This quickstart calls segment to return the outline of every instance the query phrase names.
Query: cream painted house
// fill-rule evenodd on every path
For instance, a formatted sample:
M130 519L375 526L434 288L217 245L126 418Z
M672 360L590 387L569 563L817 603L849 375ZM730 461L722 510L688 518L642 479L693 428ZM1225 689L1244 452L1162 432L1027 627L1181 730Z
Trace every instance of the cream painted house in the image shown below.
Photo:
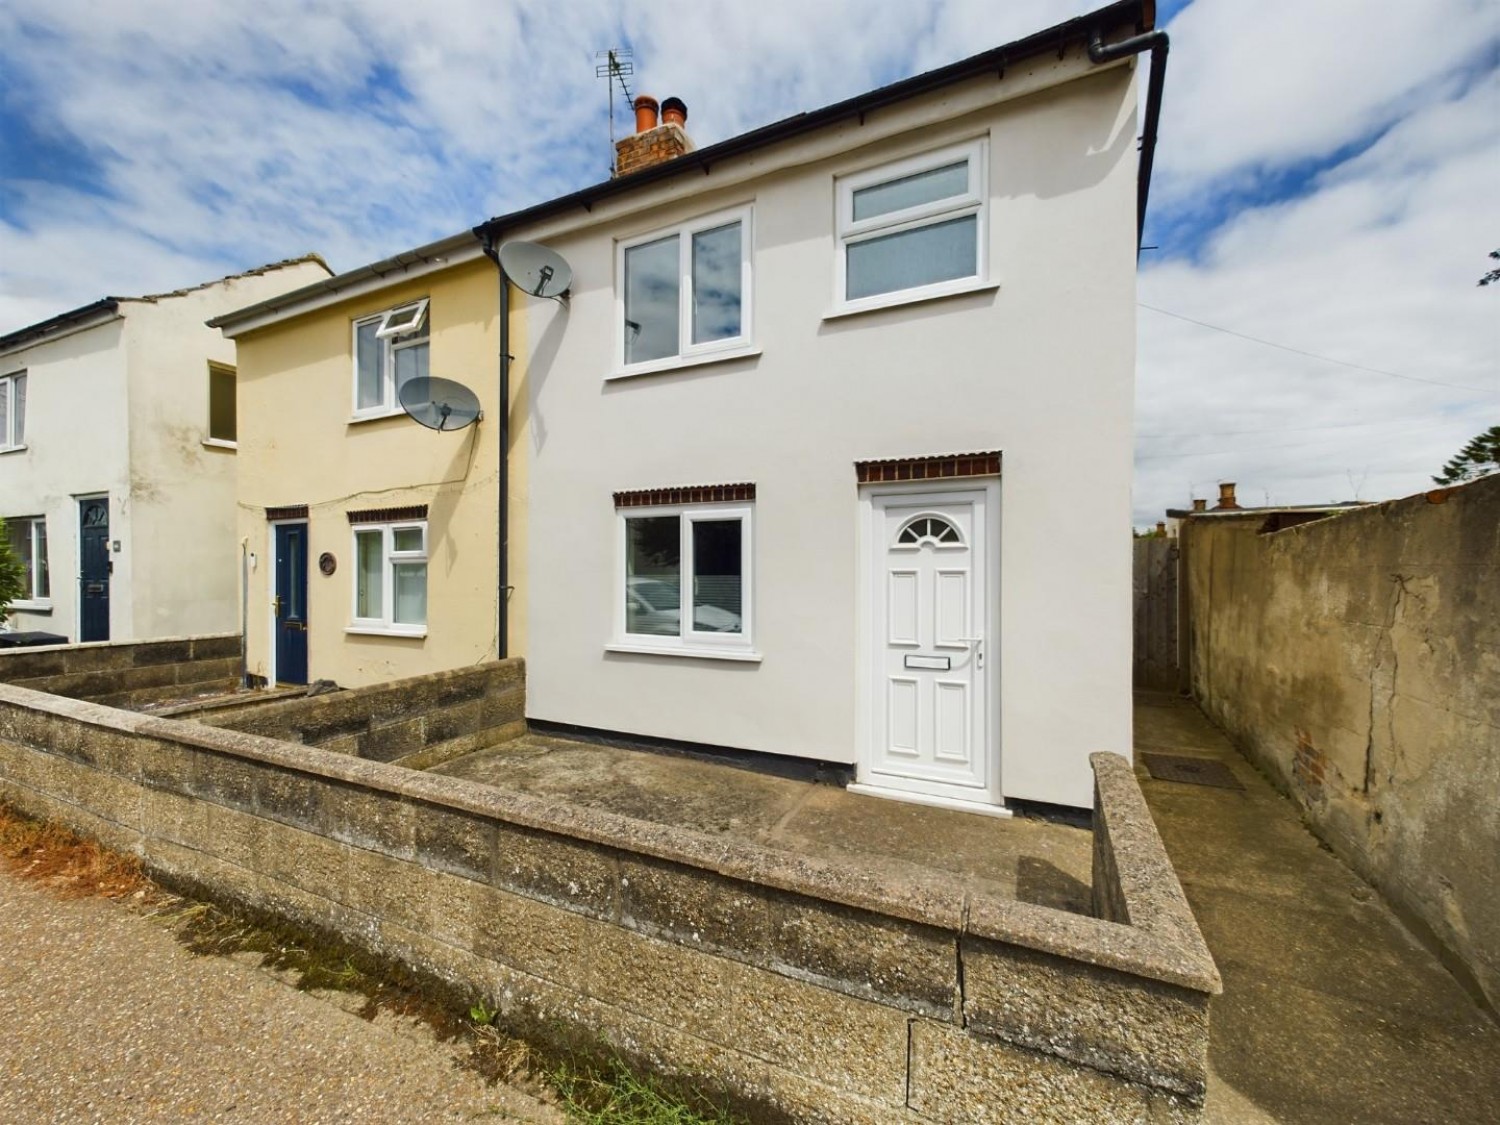
M498 274L472 233L467 233L214 320L238 347L239 423L238 536L248 552L247 668L269 684L324 679L359 686L496 658L498 632ZM404 414L396 398L399 386L424 375L460 381L477 393L483 413L473 426L440 432L425 428ZM511 630L511 649L518 649L521 622Z
M135 640L239 630L239 561L234 514L236 442L234 345L204 325L206 319L240 305L290 291L331 272L314 256L275 264L172 293L106 299L0 336L0 517L26 568L28 590L7 624L12 631L55 633L72 641Z
M1131 751L1130 505L1136 259L1166 52L1150 0L1126 0L980 56L699 150L691 147L682 102L637 99L642 131L620 142L616 178L218 321L241 345L241 532L268 558L281 520L308 530L302 559L332 555L333 573L309 579L310 674L355 683L512 652L527 657L529 719L616 736L843 765L867 792L1001 815L1014 800L1088 806L1092 750ZM434 435L404 417L360 415L360 325L406 323L425 299L431 374L466 379L486 406L476 430ZM544 244L572 269L566 300L546 300L498 283L485 254L519 243ZM251 664L274 678L274 584L263 561L251 582ZM425 564L422 613L388 597L376 621L361 588L400 589L399 566ZM1158 63L1138 121L1137 58L1150 49ZM500 461L499 387L508 386L509 457ZM493 481L508 472L502 528Z

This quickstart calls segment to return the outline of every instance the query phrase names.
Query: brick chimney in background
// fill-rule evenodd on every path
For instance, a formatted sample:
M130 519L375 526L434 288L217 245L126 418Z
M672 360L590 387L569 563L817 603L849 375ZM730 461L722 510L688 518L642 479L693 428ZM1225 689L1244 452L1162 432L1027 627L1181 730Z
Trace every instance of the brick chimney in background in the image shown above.
M1200 513L1207 510L1207 500L1204 498L1193 498L1191 504L1193 513Z
M688 109L681 99L669 96L661 105L661 122L657 118L658 102L653 96L642 94L635 98L636 132L616 142L616 176L622 176L673 159L693 150L694 145L684 130Z
M1219 484L1220 494L1219 502L1213 510L1236 510L1240 508L1235 495L1236 482L1224 482Z

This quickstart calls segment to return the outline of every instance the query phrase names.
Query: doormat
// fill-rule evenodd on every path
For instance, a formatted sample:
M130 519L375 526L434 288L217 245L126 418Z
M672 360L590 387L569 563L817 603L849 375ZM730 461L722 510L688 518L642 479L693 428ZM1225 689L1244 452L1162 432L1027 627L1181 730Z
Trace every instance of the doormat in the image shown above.
M1143 753L1142 757L1151 776L1156 779L1190 784L1243 790L1244 786L1223 763L1217 761L1174 755Z

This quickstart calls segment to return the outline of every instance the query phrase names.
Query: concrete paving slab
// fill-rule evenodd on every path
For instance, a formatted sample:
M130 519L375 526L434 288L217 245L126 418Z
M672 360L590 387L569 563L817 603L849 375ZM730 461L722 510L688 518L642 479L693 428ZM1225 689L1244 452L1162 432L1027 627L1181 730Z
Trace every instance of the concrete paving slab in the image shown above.
M451 761L431 771L653 822L735 837L805 855L856 860L886 876L892 885L958 881L971 890L1086 914L1091 910L1091 834L1082 828L1025 817L1002 819L848 793L841 787L768 775L722 763L534 733Z
M1248 787L1243 793L1155 780L1141 767L1137 771L1149 806L1224 980L1224 993L1212 1006L1207 1122L1225 1125L1359 1123L1392 1124L1500 1121L1500 1029L1365 883L1307 832L1292 805L1273 790L1190 702L1170 697L1141 697L1136 710L1137 749L1167 747L1223 760Z

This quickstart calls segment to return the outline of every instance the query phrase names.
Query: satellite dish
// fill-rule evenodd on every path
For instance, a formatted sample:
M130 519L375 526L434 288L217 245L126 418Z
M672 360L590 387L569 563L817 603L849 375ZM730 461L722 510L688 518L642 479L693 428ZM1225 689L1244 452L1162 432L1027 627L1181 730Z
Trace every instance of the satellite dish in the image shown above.
M501 246L498 252L500 263L507 277L521 289L533 296L558 299L568 291L572 278L571 267L558 253L543 245L522 241L512 241Z
M480 403L471 388L452 380L434 377L418 377L407 381L401 388L398 396L399 404L408 415L427 428L442 431L459 430L475 422L481 415Z

